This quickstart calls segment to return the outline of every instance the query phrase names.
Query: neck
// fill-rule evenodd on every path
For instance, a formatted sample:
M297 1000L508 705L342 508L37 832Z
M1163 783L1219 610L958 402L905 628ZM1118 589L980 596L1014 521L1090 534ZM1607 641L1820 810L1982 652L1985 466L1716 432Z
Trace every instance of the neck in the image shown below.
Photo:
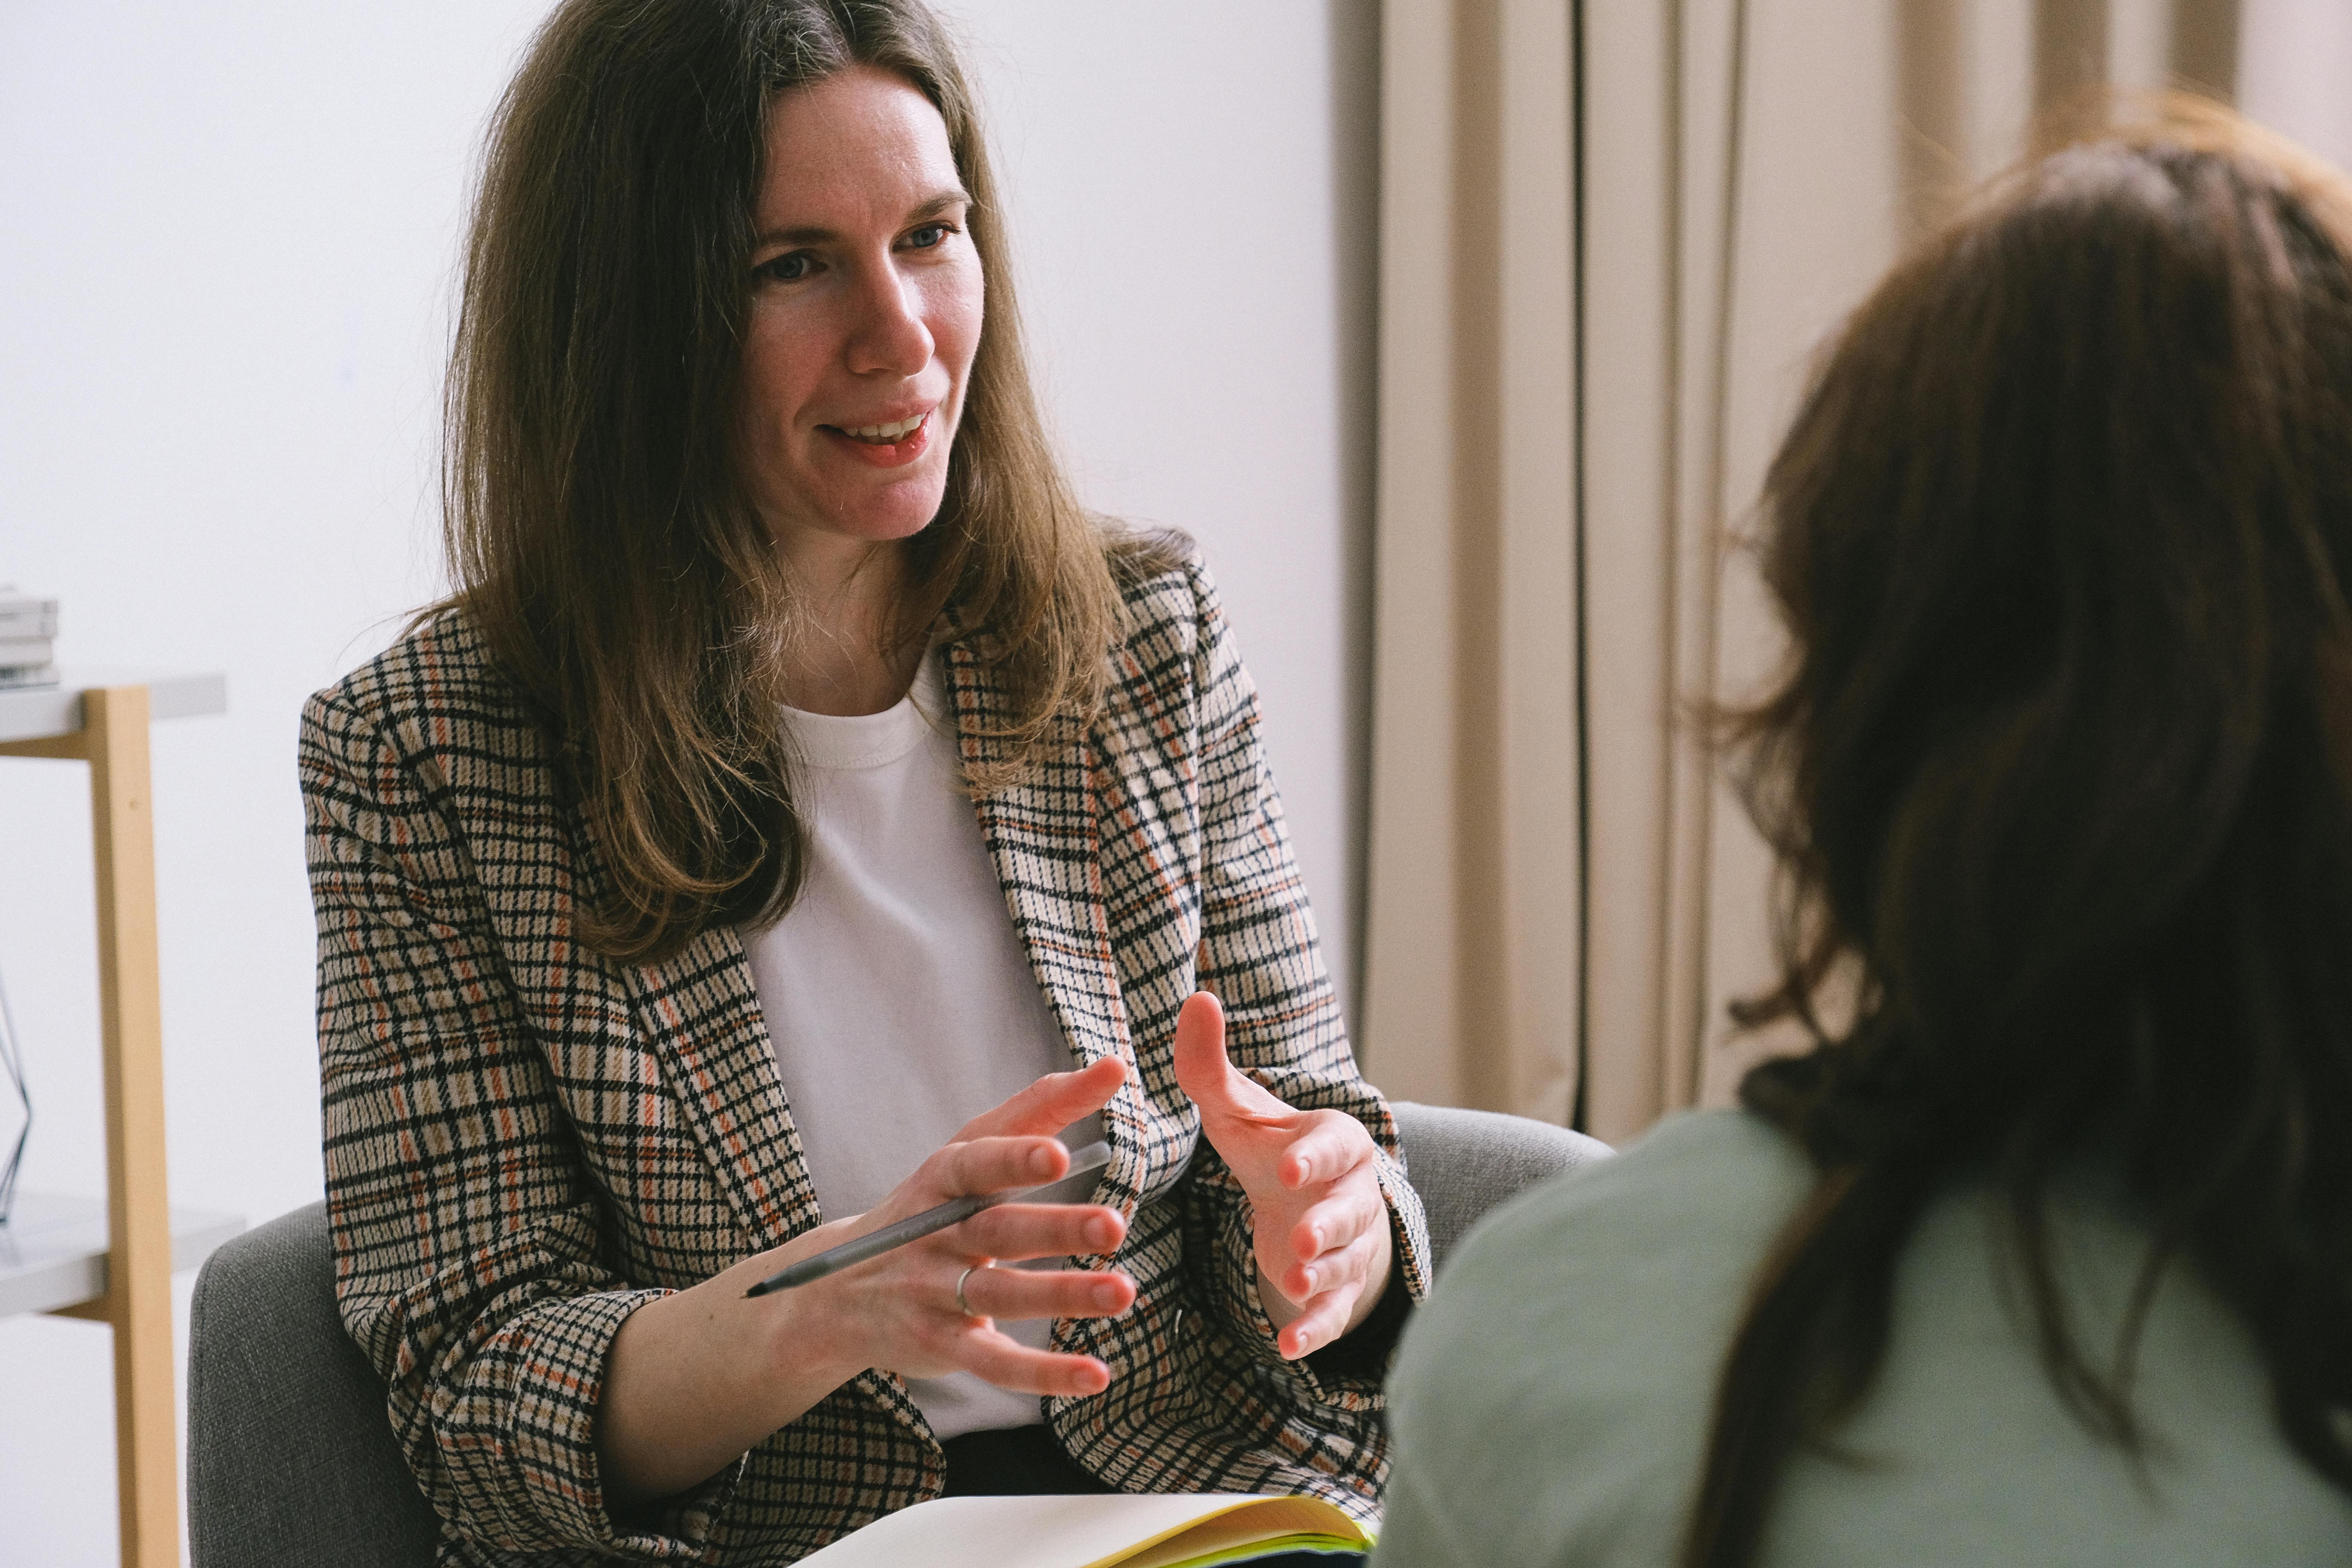
M855 715L880 712L898 703L910 686L922 649L919 640L887 647L884 638L900 602L907 577L905 546L900 542L874 543L821 536L778 542L796 589L803 626L790 646L785 670L786 700L796 709L823 714Z

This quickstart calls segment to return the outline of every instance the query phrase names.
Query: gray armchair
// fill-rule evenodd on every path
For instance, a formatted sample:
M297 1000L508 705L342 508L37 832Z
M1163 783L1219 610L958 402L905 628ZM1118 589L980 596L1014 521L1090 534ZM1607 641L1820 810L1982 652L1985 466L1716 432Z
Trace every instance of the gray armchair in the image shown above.
M438 1521L415 1488L386 1421L383 1385L342 1330L332 1295L333 1268L322 1205L311 1205L261 1226L215 1250L199 1274L193 1302L189 1399L189 1525L194 1568L424 1568L434 1560ZM1460 1237L1488 1208L1524 1187L1607 1154L1607 1146L1580 1134L1514 1116L1399 1102L1395 1109L1411 1173L1427 1209L1433 1251L1440 1266Z
M1610 1146L1587 1135L1529 1119L1491 1112L1399 1101L1392 1103L1411 1180L1424 1204L1434 1263L1440 1269L1458 1241L1486 1212L1525 1188L1609 1155Z

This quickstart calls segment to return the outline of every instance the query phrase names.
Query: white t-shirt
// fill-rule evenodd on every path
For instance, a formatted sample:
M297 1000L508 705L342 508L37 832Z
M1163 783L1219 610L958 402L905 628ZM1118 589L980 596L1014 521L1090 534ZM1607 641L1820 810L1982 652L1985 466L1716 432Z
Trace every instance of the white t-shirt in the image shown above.
M953 737L935 659L925 658L911 693L888 711L862 717L784 712L800 766L794 781L808 831L809 869L798 900L776 927L743 934L761 1001L821 1210L828 1221L870 1209L970 1120L1046 1074L1076 1066L1030 968L969 796L960 791ZM1037 1397L999 1389L967 1373L908 1383L913 1396L940 1437L1041 1421ZM1049 1321L1000 1321L1001 1331L1034 1347L1046 1344ZM1063 1134L1076 1147L1100 1133L1084 1125Z

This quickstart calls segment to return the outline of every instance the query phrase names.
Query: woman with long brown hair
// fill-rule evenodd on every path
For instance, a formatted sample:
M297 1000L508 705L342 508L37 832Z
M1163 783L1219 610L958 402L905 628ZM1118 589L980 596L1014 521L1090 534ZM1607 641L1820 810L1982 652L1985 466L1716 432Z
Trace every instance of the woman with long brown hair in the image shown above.
M2186 1564L2352 1563L2352 195L2342 177L2220 110L2178 103L2146 123L2107 128L2007 175L1895 269L1834 342L1768 476L1762 559L1794 651L1776 692L1745 718L1749 806L1781 858L1785 980L1748 1017L1796 1019L1815 1045L1750 1073L1738 1110L1675 1118L1614 1163L1524 1199L1468 1243L1408 1338L1394 1382L1399 1456L1380 1564Z
M1257 734L1257 703L1198 556L1181 538L1131 535L1081 510L1039 436L982 139L953 53L921 0L565 0L542 27L495 119L472 231L450 387L447 524L455 593L392 648L309 705L300 753L319 921L327 1179L343 1320L389 1384L389 1415L457 1564L790 1561L885 1512L946 1491L1270 1490L1315 1494L1370 1517L1385 1468L1380 1367L1419 1277L1423 1234L1385 1105L1354 1071ZM952 1198L1042 1184L1090 1138L1111 1146L1091 1201L1015 1202L798 1289L746 1296L784 1266Z

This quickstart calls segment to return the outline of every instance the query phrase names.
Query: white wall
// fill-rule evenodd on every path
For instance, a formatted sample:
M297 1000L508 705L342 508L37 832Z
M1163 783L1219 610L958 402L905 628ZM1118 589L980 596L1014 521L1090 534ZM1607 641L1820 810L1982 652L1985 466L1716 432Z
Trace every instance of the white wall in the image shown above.
M967 38L1007 183L1015 268L1052 416L1087 502L1112 513L1182 527L1202 541L1265 701L1271 752L1329 958L1351 998L1366 672L1369 668L1372 294L1377 231L1377 16L1372 0L1200 0L1145 5L1036 0L941 0Z
M431 457L452 258L477 132L544 0L420 0L365 8L255 0L0 7L0 577L61 596L68 662L226 669L232 714L159 727L153 752L173 1195L264 1218L319 1195L310 924L292 758L299 700L389 641L401 613L436 591ZM1059 434L1093 505L1192 530L1214 562L1268 708L1274 756L1334 960L1346 971L1362 689L1349 678L1361 626L1367 463L1372 6L1352 0L1206 0L1179 7L953 0L993 113L1025 300ZM27 1186L96 1193L102 1183L86 805L78 764L0 762L0 952L37 1100ZM0 1560L67 1568L115 1561L106 1331L61 1320L10 1320L0 1337Z
M2249 115L2296 140L2343 169L2352 170L2352 94L2345 91L2346 72L2352 69L2352 8L2340 0L2242 0L2242 35L2238 97L2240 105Z

